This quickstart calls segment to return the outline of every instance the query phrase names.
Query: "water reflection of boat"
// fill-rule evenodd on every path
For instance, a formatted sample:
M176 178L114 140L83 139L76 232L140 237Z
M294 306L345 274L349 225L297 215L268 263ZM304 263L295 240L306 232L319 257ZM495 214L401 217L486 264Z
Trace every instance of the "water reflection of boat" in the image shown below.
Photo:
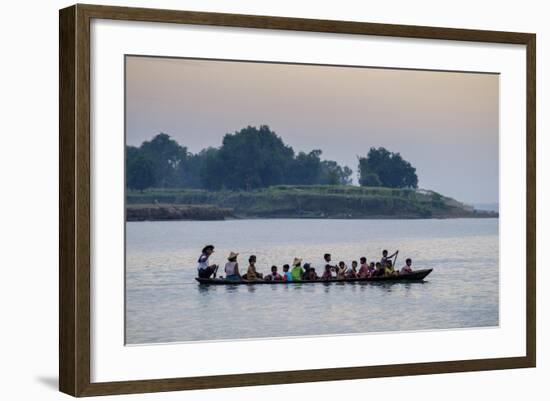
M335 279L328 280L302 281L283 281L261 280L249 281L245 280L237 281L227 280L219 278L215 279L197 278L196 279L200 284L213 285L249 285L264 284L268 285L285 284L311 284L328 283L367 282L402 282L421 281L432 272L433 269L420 269L407 274L402 274L390 276L385 276L365 278L357 278Z

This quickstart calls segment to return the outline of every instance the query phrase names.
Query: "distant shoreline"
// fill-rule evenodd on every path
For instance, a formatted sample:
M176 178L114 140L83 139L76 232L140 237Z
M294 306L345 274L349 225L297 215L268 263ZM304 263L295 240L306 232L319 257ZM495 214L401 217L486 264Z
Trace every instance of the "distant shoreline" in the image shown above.
M126 221L149 221L192 220L206 221L219 220L223 220L234 217L232 210L209 205L168 205L145 204L141 205L126 205Z
M245 220L281 220L290 219L313 220L325 219L326 220L440 220L463 219L498 219L498 216L491 216L461 217L457 216L447 217L407 217L385 216L373 216L358 218L341 217L337 216L322 217L310 216L312 217L296 216L260 217L244 216L228 216L221 218L215 216L209 217L194 217L190 216L186 217L168 217L158 218L150 216L139 217L138 218L134 216L126 219L127 222L145 222L168 221L222 221Z
M479 210L433 191L419 190L342 186L279 186L253 191L210 191L189 189L159 190L127 193L126 221L204 220L293 218L302 219L439 219L462 218L498 218L499 214L493 211Z

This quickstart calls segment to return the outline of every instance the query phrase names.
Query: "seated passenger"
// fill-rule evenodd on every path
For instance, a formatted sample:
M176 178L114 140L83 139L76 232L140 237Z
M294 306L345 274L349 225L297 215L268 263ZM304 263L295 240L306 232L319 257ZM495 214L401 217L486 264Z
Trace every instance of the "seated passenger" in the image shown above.
M271 273L265 276L265 280L271 281L271 280L275 281L279 281L283 280L283 278L277 271L277 265L276 267L275 265L271 267Z
M386 266L384 271L384 275L389 276L395 275L399 273L397 272L396 272L390 259L386 261Z
M361 278L366 278L370 276L366 257L361 257L360 260L361 265L358 273L358 277Z
M346 274L346 277L349 278L357 278L358 276L357 265L358 267L358 262L354 260L351 265L351 269L348 270Z
M216 273L218 269L218 266L214 264L210 265L208 264L208 260L210 256L214 253L214 245L207 245L202 249L202 253L198 259L197 264L198 278L210 278L213 274L213 278L216 278Z
M291 271L292 281L300 281L304 272L304 270L301 266L302 259L298 258L294 258L293 265L293 267Z
M309 271L311 268L311 267L310 263L305 263L303 266L304 271L303 271L301 279L304 280L306 280L306 278L308 275Z
M292 276L289 270L290 268L291 267L287 264L286 263L283 267L283 280L286 281L292 281Z
M347 269L348 269L344 262L342 261L340 261L338 265L337 275L337 279L345 279Z
M373 262L371 262L368 268L369 276L369 277L373 276L376 270L375 263Z
M310 267L304 276L304 280L310 281L314 281L319 279L318 275L316 273L315 268L311 267Z
M409 258L407 258L406 261L406 265L401 268L400 274L408 274L413 272L412 267L412 260Z
M256 264L256 256L252 254L249 258L249 266L246 275L246 277L242 277L249 281L259 280L262 279L262 275L256 271L255 262Z
M228 261L225 265L226 280L236 281L240 281L241 277L239 273L238 266L237 258L239 254L238 253L230 252L228 259Z
M333 278L332 273L332 268L330 265L326 265L322 276L321 277L322 280L330 280Z
M377 262L375 266L376 268L372 276L375 277L377 277L384 276L385 272L385 270L380 262Z

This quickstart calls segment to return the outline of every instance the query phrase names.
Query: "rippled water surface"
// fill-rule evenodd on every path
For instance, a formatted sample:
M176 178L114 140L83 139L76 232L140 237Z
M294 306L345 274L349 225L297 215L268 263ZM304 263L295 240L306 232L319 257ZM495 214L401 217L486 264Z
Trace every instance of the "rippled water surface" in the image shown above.
M271 219L266 220L139 222L127 222L126 299L126 340L128 344L186 341L359 333L385 331L422 330L498 326L499 320L498 219L399 220L321 220ZM406 257L412 257L414 268L435 268L423 283L375 284L371 283L296 284L248 286L200 286L194 281L197 259L203 246L212 242L217 248L210 262L224 265L228 251L240 252L241 271L245 268L248 255L257 254L259 271L266 272L273 263L280 266L298 256L314 265L320 262L325 251L333 254L333 261L343 260L348 264L362 256L379 259L384 248L401 250L396 264L401 267Z

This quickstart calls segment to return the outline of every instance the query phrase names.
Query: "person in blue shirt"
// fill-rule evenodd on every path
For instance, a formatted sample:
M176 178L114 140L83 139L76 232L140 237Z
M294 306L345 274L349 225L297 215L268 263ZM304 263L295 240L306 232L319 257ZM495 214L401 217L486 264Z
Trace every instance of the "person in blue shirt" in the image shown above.
M289 270L290 268L291 267L287 264L286 263L283 267L283 280L286 281L292 281L292 276Z

